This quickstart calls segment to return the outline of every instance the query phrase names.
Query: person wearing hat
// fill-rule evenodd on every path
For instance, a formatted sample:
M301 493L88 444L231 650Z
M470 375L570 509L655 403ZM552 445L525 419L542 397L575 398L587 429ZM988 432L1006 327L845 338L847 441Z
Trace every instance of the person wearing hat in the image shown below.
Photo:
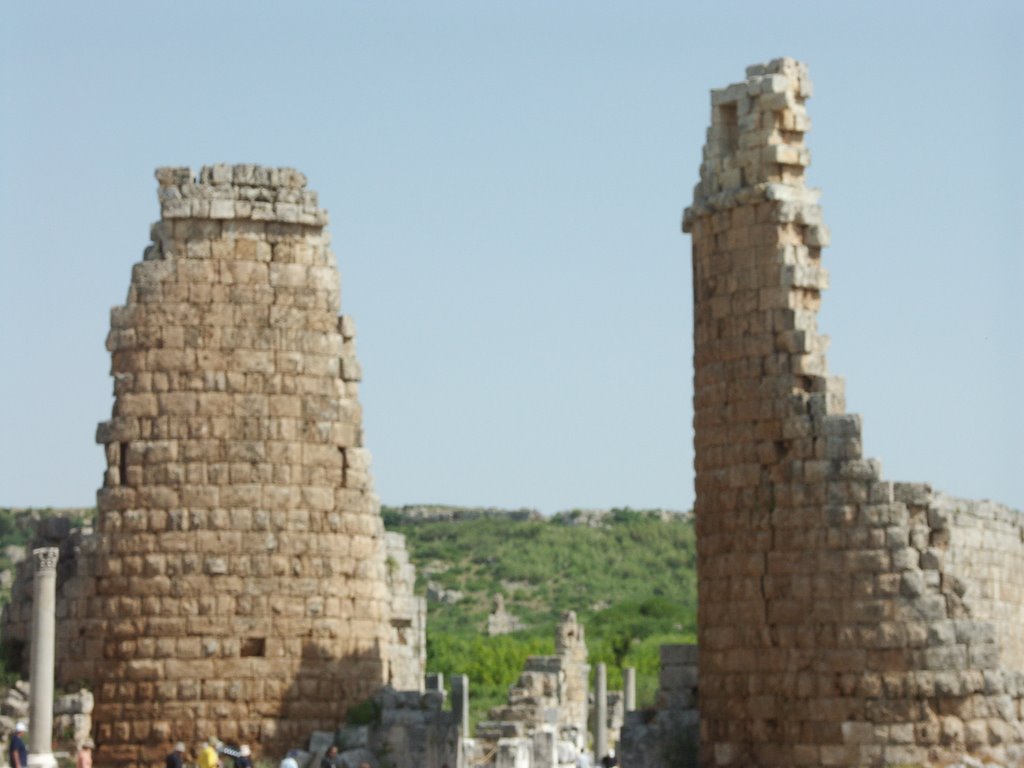
M24 722L18 721L15 726L15 731L11 738L8 750L8 761L11 768L27 768L27 748L22 738L26 730L26 726Z
M76 768L92 768L92 750L94 747L94 743L92 739L85 739L79 746L76 756Z
M218 740L214 737L203 743L202 748L198 756L197 761L198 768L219 768L220 764L219 756L215 745Z
M183 768L184 761L185 743L180 741L175 744L172 752L166 757L165 764L165 768Z
M238 756L234 758L234 768L253 768L253 764L251 758L251 750L249 746L244 744L239 747Z

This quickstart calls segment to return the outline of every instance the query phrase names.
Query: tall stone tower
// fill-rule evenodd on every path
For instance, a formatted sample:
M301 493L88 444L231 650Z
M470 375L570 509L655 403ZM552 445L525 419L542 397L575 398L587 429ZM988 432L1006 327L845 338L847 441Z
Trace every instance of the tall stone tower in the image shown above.
M827 276L820 259L828 240L816 193L803 183L809 156L803 138L810 125L804 106L812 88L805 65L785 59L749 68L745 81L712 92L712 120L693 204L684 214L684 230L692 234L694 309L696 516L699 589L699 700L703 766L794 766L944 764L968 754L1016 764L1022 757L1021 700L1024 660L1020 620L1024 613L1024 531L1020 514L999 505L949 499L924 485L883 482L879 462L862 457L860 417L844 413L843 381L826 373L826 338L818 333L816 317Z
M203 168L197 180L187 167L157 170L162 215L142 261L134 265L127 303L113 310L109 338L116 399L111 420L100 424L96 439L105 446L108 468L100 491L93 586L68 606L65 676L94 682L97 759L104 764L151 765L169 751L170 742L218 736L275 751L304 742L314 728L334 728L348 710L388 680L392 635L383 528L363 446L352 321L339 315L339 278L325 228L327 217L302 174L290 169L219 165Z

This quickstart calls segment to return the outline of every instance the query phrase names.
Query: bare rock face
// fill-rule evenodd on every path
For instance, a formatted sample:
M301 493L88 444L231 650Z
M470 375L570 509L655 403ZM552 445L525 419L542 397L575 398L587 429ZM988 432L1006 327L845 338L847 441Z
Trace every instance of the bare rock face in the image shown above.
M943 764L978 758L1016 765L1024 756L1020 698L1024 690L1024 648L1019 619L1024 606L1024 529L1020 514L999 505L951 500L922 485L884 481L879 463L862 455L861 418L845 412L842 380L826 371L827 338L818 333L817 314L827 277L821 257L828 240L816 191L806 187L809 79L806 67L790 58L748 68L746 80L712 93L712 117L698 186L682 226L692 237L694 292L696 521L699 583L699 698L702 764L724 766Z
M403 571L400 600L389 590L385 540L362 434L353 322L339 315L339 276L324 227L328 219L302 174L290 169L219 165L203 168L197 179L187 167L157 170L162 217L152 228L152 243L134 267L126 304L112 309L109 342L116 399L111 420L99 425L96 440L105 447L107 468L98 498L97 533L77 572L62 591L58 680L89 680L95 693L97 760L102 764L139 765L160 760L177 740L193 743L212 736L251 744L258 753L301 742L313 730L335 727L350 706L369 697L390 678L421 679L423 660L420 632L422 606L412 598L411 576ZM391 626L393 604L399 610L399 626ZM413 646L403 654L393 652L404 642ZM402 558L400 540L391 558Z

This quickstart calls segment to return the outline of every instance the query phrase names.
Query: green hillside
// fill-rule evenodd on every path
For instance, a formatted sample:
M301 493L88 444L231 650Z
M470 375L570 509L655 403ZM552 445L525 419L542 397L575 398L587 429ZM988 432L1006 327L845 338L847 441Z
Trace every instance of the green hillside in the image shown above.
M504 701L509 687L517 678L528 655L554 652L554 628L562 612L573 609L585 627L591 663L606 662L610 689L621 687L621 667L636 666L638 704L650 704L657 688L658 648L664 642L694 642L696 626L695 534L690 516L660 512L617 509L602 513L571 511L546 519L528 511L475 510L446 507L385 507L382 512L386 528L405 534L412 562L418 567L417 592L447 598L428 601L428 671L469 675L474 721L484 716L488 708ZM28 544L37 521L48 516L70 517L74 526L90 519L92 510L0 509L0 571L11 569L13 551L4 548ZM504 598L505 609L523 622L523 630L493 638L486 635L487 619L499 594ZM421 514L425 510L455 519L444 520ZM0 583L0 601L10 592Z
M527 655L553 652L555 625L561 612L573 609L584 624L591 663L607 662L610 689L621 687L621 667L636 666L639 705L651 703L657 686L658 646L668 642L694 642L696 627L696 589L694 532L691 517L625 509L611 510L596 522L582 513L562 513L550 519L515 519L492 516L460 521L421 522L404 515L402 509L384 508L386 527L405 534L411 558L418 568L418 592L432 585L434 594L449 590L462 593L455 603L431 600L428 607L428 669L432 672L469 674L474 717L505 699L508 687L518 676ZM526 627L512 635L486 636L487 617L498 594L503 596L506 610L522 620Z

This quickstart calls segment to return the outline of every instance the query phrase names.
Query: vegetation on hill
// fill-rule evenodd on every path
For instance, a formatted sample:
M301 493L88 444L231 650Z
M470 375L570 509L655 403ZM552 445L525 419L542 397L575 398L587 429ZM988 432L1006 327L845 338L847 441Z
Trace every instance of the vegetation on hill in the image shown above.
M695 641L696 615L695 541L692 519L685 515L626 509L565 512L548 519L521 509L507 515L498 510L457 510L441 507L408 509L385 507L382 511L386 528L403 533L418 574L417 592L440 594L455 602L429 601L427 635L428 671L469 675L473 721L485 718L487 709L505 702L509 686L517 679L529 655L554 653L554 629L563 611L573 610L584 625L591 664L607 663L609 689L621 688L621 668L636 667L638 705L652 704L657 685L660 644ZM94 510L0 509L0 571L11 571L16 549L30 543L38 520L51 516L71 517L73 527L88 523ZM500 594L506 609L523 623L523 630L490 638L486 633L488 616ZM0 585L0 603L9 597L9 584Z
M510 684L516 680L528 655L554 653L554 628L562 612L572 609L584 625L591 664L606 662L610 689L621 688L621 667L636 666L638 705L651 704L657 687L658 649L662 643L694 642L696 627L695 533L690 517L618 508L596 518L590 513L563 513L551 519L506 519L496 516L450 521L421 522L404 518L398 509L384 508L386 526L405 535L412 562L417 566L419 587L440 594L462 593L458 602L431 601L428 608L428 669L433 672L469 674L473 718L485 717L486 709L504 701ZM524 621L525 628L510 635L486 636L487 617L498 594L503 596L506 610Z

